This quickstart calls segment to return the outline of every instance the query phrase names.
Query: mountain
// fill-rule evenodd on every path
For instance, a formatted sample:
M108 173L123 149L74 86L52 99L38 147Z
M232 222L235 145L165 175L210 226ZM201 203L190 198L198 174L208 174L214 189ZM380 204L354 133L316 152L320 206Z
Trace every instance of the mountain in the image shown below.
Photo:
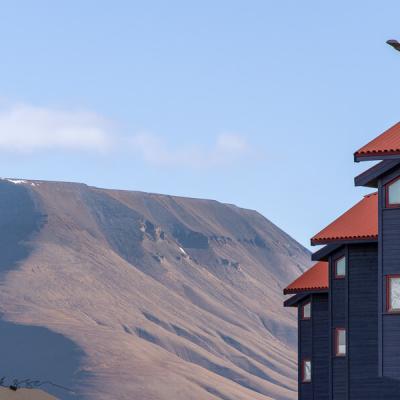
M282 307L282 288L309 266L309 252L258 212L214 201L128 191L108 190L72 183L2 179L0 185L0 336L1 342L0 377L46 381L40 388L62 399L221 400L296 399L296 333L294 313Z
M0 400L54 400L54 397L47 394L40 390L32 389L20 389L16 391L13 391L7 388L0 388Z

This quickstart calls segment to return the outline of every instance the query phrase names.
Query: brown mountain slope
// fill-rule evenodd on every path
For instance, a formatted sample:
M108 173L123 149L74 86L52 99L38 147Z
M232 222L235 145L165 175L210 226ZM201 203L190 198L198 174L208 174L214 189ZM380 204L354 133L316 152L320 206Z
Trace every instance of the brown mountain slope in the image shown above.
M0 400L54 400L55 398L47 394L40 390L32 389L20 389L16 391L12 391L7 388L0 388Z
M98 189L81 184L36 181L0 180L0 266L1 272L0 311L3 315L0 337L5 356L0 375L48 380L70 388L70 392L47 384L45 389L61 398L100 399L187 400L191 399L236 400L296 399L295 369L295 323L293 314L282 308L282 287L308 266L309 254L305 249L257 212L211 201L135 192Z

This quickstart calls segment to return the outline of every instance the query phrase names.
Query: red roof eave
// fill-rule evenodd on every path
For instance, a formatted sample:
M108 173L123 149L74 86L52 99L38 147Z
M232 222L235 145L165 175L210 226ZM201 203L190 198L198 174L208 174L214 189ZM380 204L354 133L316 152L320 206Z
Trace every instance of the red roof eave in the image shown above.
M313 237L311 239L311 244L314 245L322 244L339 241L373 240L378 239L378 199L377 192L376 192L366 196L360 201Z
M382 154L387 155L395 155L399 154L400 150L400 149L392 149L388 150L376 150L364 151L356 152L355 155L359 157L371 155L378 155Z
M290 294L294 294L302 292L311 292L321 290L327 290L328 288L327 286L323 286L317 287L317 286L315 287L311 287L304 289L287 289L285 288L283 292L286 295Z
M311 240L311 244L314 245L323 244L331 242L342 241L347 241L368 240L376 240L378 239L378 235L360 235L358 236L347 236L327 237L321 237L317 239L312 238Z
M327 290L329 286L328 269L328 262L321 261L315 264L289 285L283 290L284 295L302 292L309 292L319 290Z
M400 121L393 126L355 152L354 155L356 159L365 157L366 158L376 156L381 156L400 155Z

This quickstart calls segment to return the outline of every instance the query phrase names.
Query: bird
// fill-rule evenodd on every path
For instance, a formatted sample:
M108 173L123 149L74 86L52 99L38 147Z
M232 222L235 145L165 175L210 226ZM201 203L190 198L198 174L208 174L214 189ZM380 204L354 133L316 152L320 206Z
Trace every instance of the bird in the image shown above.
M397 40L393 39L389 39L391 40L387 40L386 43L391 46L398 51L400 51L400 44Z

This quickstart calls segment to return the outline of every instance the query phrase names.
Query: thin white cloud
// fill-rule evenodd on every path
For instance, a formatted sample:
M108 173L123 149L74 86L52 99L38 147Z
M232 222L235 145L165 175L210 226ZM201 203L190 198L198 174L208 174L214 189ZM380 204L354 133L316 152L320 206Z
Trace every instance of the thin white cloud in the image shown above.
M249 147L245 139L241 136L234 134L222 134L217 137L216 146L216 153L226 154L224 155L230 154L234 156L240 155L248 151Z
M81 150L99 152L109 151L135 153L145 162L152 165L167 167L199 168L229 165L249 154L250 149L245 139L241 135L227 133L216 136L213 144L209 146L185 144L175 145L166 142L159 136L147 133L143 133L131 136L122 135L121 132L111 132L111 123L100 115L92 112L64 110L21 104L6 106L0 103L0 151L18 152L22 153L49 150L65 150L74 151Z
M249 153L250 148L245 139L239 135L233 134L222 134L216 137L215 143L211 147L206 148L199 145L195 146L185 145L174 147L170 146L157 135L146 133L142 133L133 137L131 141L134 150L138 152L145 162L158 166L170 166L193 167L199 168L220 165L226 165L236 161Z
M108 132L109 124L106 120L97 114L88 112L59 110L55 109L34 106L23 104L0 109L0 150L14 151L19 152L29 152L46 149L57 149L102 151L106 150L111 144L111 136Z

